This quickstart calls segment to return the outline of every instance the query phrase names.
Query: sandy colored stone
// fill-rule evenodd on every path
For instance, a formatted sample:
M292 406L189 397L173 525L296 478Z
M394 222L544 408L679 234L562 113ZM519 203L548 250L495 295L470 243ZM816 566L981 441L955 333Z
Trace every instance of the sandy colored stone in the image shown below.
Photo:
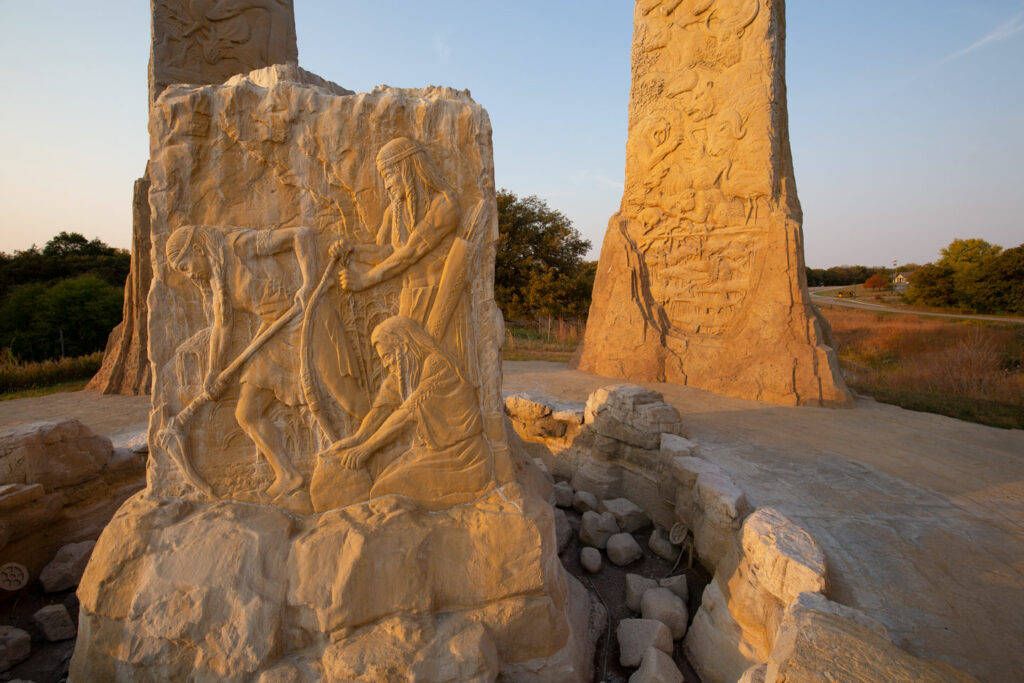
M671 655L673 650L673 644L672 635L668 628L660 621L649 619L622 619L616 628L616 635L620 650L619 662L622 666L631 668L640 666L644 654L648 648L653 647Z
M599 512L609 512L613 514L620 529L625 532L632 533L651 525L651 520L638 505L625 498L618 498L602 501L599 508Z
M684 384L723 394L793 405L849 405L853 399L841 378L828 324L810 302L804 271L802 214L795 187L789 141L784 70L784 2L765 4L755 0L718 0L714 2L639 0L635 10L625 187L619 212L611 218L603 245L578 368L605 376Z
M31 637L26 631L7 625L0 625L0 673L7 671L15 665L28 658L31 653Z
M643 595L647 590L658 587L658 581L655 579L644 577L638 574L628 573L625 578L625 603L628 608L634 612L639 613L641 610L641 600Z
M50 643L74 638L76 634L76 627L64 605L59 603L45 606L34 613L33 621Z
M641 613L644 619L655 619L665 624L671 632L674 641L684 637L687 629L688 613L685 603L677 595L667 588L657 587L645 591L641 599Z
M584 422L598 434L626 444L649 450L659 449L662 433L681 433L682 425L678 411L663 400L661 394L636 385L618 385L600 389L592 393L587 400Z
M612 514L607 512L603 513L588 511L583 514L579 533L581 545L590 546L603 550L607 545L609 539L620 531Z
M654 647L649 647L643 655L640 668L629 677L629 683L683 683L684 678L673 660L669 655Z
M665 531L656 527L652 531L648 538L648 546L650 550L663 559L674 562L679 557L680 547L671 543Z
M697 455L698 446L695 442L677 434L663 433L661 436L660 449L663 454L670 457L685 457Z
M761 664L751 667L745 671L738 681L738 683L765 683L765 679L767 672L767 664Z
M736 621L717 581L712 580L705 589L700 605L687 632L683 645L689 661L704 682L711 683L730 683L739 679L748 668L765 662L753 648L743 640L743 630Z
M45 492L44 487L40 484L32 483L34 484L8 484L0 485L0 511L6 510L10 510L30 504L43 496Z
M99 473L105 466L113 451L110 440L105 437L96 435L75 419L54 419L34 422L8 428L0 431L0 484L41 484L47 492L81 483Z
M598 498L593 494L584 490L576 490L573 497L572 507L579 513L584 514L591 511L598 512L600 505Z
M85 541L66 545L59 550L54 558L40 573L39 579L43 586L45 592L56 592L77 586L85 569L92 551L95 546L96 541Z
M661 587L667 588L679 597L685 602L688 602L688 588L687 579L685 574L681 574L675 576L659 579L657 584Z
M640 546L631 534L625 533L619 533L611 536L607 541L606 552L610 561L617 566L626 566L642 558L643 552Z
M573 531L566 513L560 509L554 510L555 520L556 539L557 547L557 552L560 553L566 548L572 539Z
M583 568L590 573L595 574L600 572L603 565L601 553L597 548L591 547L583 547L580 552L580 563Z
M554 485L555 503L560 508L572 508L575 493L570 483L564 482L558 482Z

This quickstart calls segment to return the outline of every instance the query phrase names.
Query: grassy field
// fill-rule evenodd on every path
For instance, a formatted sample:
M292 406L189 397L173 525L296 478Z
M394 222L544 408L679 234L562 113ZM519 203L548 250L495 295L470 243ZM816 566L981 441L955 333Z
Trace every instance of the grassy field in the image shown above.
M555 319L547 319L533 323L506 323L506 334L502 354L504 360L520 361L537 360L560 362L568 362L582 340L586 321Z
M42 395L64 391L75 391L84 387L88 381L100 368L104 352L100 351L92 354L75 358L66 358L59 360L36 362L20 362L8 353L0 353L0 400Z
M842 366L848 382L858 393L913 410L936 413L998 427L1024 429L1024 326L983 323L975 321L951 322L908 316L826 307L822 311L832 325Z

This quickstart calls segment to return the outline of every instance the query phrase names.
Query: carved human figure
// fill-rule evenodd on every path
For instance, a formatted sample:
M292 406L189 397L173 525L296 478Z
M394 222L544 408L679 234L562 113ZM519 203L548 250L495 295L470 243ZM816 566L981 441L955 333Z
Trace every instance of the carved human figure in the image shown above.
M208 359L203 381L204 397L217 398L234 378L223 370L233 361L228 356L236 325L236 311L258 315L261 324L245 354L251 354L237 374L240 392L235 415L240 426L270 464L276 477L266 492L274 498L292 496L302 488L303 478L286 453L285 437L269 418L269 411L277 402L294 407L307 402L295 368L295 359L301 356L302 313L316 284L317 264L315 236L311 228L299 227L268 230L206 226L189 226L173 232L165 248L169 264L190 278L202 292L210 322ZM313 360L320 378L343 409L356 418L361 418L367 407L346 342L334 338L320 342ZM293 258L277 258L287 254Z
M402 277L398 313L425 323L438 287L448 253L460 222L460 211L456 196L423 146L410 138L400 137L387 143L380 149L376 158L377 168L383 179L388 201L374 245L351 245L341 241L332 246L332 252L351 251L352 259L340 273L341 286L348 291L361 291L393 277Z
M492 481L491 453L483 432L483 421L476 389L466 380L455 358L441 347L417 321L405 316L395 316L379 324L373 331L371 340L387 374L370 411L355 434L336 443L319 455L324 460L334 459L349 470L369 470L371 484L367 497L395 494L411 497L426 509L441 509L476 499ZM410 431L414 431L411 447L388 463L381 457L389 446Z

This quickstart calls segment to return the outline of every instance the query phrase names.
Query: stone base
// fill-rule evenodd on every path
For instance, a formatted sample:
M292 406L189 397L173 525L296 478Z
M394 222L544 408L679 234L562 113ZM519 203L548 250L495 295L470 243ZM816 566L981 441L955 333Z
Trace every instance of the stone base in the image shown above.
M72 680L224 680L228 681L375 680L486 681L501 675L520 681L589 681L596 636L588 594L569 580L556 555L553 511L548 505L509 483L480 501L441 512L426 512L407 499L391 496L301 519L271 507L225 501L207 504L157 498L143 492L127 502L104 531L80 587L80 636L71 665Z

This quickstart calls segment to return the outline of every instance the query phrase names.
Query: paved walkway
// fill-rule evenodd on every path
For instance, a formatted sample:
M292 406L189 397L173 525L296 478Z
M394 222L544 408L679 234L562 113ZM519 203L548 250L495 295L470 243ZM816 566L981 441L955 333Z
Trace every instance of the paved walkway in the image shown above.
M852 409L792 408L722 397L687 387L649 383L680 410L689 436L699 442L704 456L727 469L755 506L773 505L806 527L822 544L830 567L831 595L838 602L860 608L885 623L897 643L918 656L943 659L987 681L1019 681L1024 670L1024 430L1001 430L864 400ZM562 363L506 362L505 389L530 390L564 400L582 401L597 387L622 382L566 369Z
M687 387L653 384L681 411L688 434L699 442L704 456L726 468L756 506L773 505L805 526L824 547L830 567L831 596L839 602L857 607L886 623L898 644L918 656L941 658L987 681L1018 681L1024 665L1024 431L1001 430L863 400L853 409L790 408L718 396ZM99 433L111 434L144 426L148 413L148 397L103 396L89 391L0 402L0 426L46 417L75 416ZM536 391L562 400L583 401L593 389L620 382L542 362L505 362L505 389Z

